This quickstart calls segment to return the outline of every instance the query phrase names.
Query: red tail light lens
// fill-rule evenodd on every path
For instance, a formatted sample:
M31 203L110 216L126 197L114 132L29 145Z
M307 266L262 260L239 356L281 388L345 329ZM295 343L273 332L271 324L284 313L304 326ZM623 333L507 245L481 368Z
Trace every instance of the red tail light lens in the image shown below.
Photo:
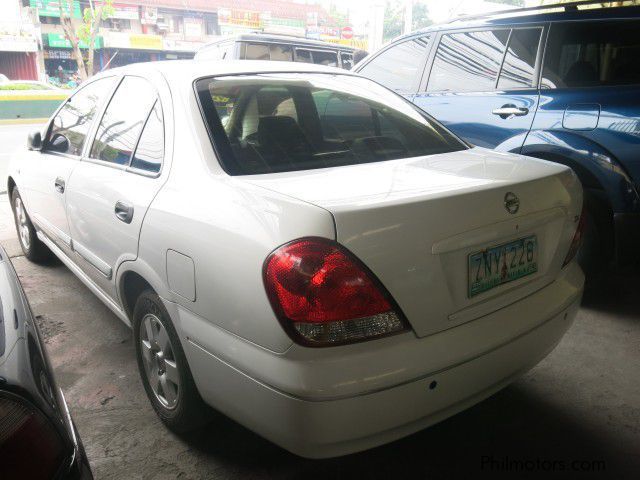
M364 340L404 330L405 326L385 291L372 274L354 257L337 243L317 238L309 238L295 241L278 248L267 258L264 268L265 287L273 308L285 327L299 343L310 345L333 345Z
M563 267L570 263L573 259L577 253L582 243L586 225L586 218L585 213L583 208L580 216L576 230L563 264Z
M40 412L30 405L16 397L0 396L0 460L2 460L2 478L45 479L56 478L65 460L64 443L50 423Z

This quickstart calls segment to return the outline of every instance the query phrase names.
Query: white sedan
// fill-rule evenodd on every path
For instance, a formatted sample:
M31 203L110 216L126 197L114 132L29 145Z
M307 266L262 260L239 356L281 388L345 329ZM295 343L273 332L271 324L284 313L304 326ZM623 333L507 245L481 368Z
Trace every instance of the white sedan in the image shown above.
M167 426L179 432L203 426L214 408L284 448L302 456L320 458L351 453L395 440L439 421L486 398L535 365L553 349L573 321L581 299L584 277L574 258L583 229L581 185L570 169L554 163L470 147L401 97L371 81L345 71L311 65L271 62L173 62L130 66L105 72L84 83L56 112L44 131L31 134L28 151L12 161L8 186L22 249L33 262L55 254L133 330L141 376L152 405Z

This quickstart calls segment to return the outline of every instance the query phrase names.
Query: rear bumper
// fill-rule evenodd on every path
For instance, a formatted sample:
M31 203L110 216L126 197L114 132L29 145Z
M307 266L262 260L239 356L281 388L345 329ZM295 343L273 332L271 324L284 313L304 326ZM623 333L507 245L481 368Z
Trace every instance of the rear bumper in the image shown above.
M640 259L640 213L615 213L614 216L616 263L621 266Z
M261 435L288 450L304 457L319 458L338 456L370 448L403 437L440 421L486 398L538 363L555 347L571 324L579 308L584 277L576 265L567 268L560 279L525 299L475 321L422 339L404 339L405 345L394 351L400 363L408 366L416 361L409 351L416 345L422 348L423 364L430 365L423 374L396 384L331 398L323 394L329 387L319 390L311 372L331 367L331 362L317 361L285 360L290 351L279 357L280 367L266 368L261 377L249 374L221 358L224 349L215 353L196 343L196 338L187 334L185 348L195 381L204 399L214 407ZM530 327L498 345L493 344L490 336L476 336L477 328L518 323L524 325L528 320ZM388 376L398 368L385 362L385 346L381 342L379 350L372 341L367 352L358 356L358 361L374 363L379 377ZM459 344L464 344L471 339L486 346L482 352L466 358L459 356L459 362L448 358L446 367L434 369L433 357L446 357L446 351L456 351ZM278 387L282 377L297 376L299 389L286 391ZM354 371L342 369L343 383L357 383ZM332 353L336 357L332 367L340 369L340 348L336 347ZM189 330L189 321L182 317L182 326ZM436 349L431 347L439 343L447 342Z

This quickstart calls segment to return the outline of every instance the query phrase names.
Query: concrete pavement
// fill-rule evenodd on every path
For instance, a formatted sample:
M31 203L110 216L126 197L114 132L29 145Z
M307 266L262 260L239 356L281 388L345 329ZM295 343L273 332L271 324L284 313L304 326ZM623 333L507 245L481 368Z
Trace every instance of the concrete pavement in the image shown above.
M303 460L282 450L227 419L219 418L200 433L180 438L166 430L154 414L139 380L130 331L59 261L43 267L32 264L22 256L15 233L7 195L0 195L0 241L9 253L41 327L57 379L66 396L97 479L123 479L366 478L469 478L485 474L500 477L625 478L637 478L640 466L640 275L611 275L602 288L589 293L572 329L549 357L513 385L471 409L408 438L366 452L337 459L318 461Z

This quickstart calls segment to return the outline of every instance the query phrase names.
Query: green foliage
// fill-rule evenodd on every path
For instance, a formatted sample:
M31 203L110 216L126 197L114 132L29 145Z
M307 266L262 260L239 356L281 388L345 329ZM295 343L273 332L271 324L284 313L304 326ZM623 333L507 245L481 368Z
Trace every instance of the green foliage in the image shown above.
M79 39L90 45L90 49L94 47L91 43L91 32L97 30L101 22L111 17L115 12L113 5L113 0L104 0L101 13L100 18L95 18L98 9L94 6L93 10L88 7L84 9L82 23L78 28L76 33Z
M383 31L383 41L388 41L402 33L404 22L404 3L402 2L388 0L385 7L385 13ZM426 27L433 23L429 17L427 4L415 2L413 6L412 19L412 31Z

